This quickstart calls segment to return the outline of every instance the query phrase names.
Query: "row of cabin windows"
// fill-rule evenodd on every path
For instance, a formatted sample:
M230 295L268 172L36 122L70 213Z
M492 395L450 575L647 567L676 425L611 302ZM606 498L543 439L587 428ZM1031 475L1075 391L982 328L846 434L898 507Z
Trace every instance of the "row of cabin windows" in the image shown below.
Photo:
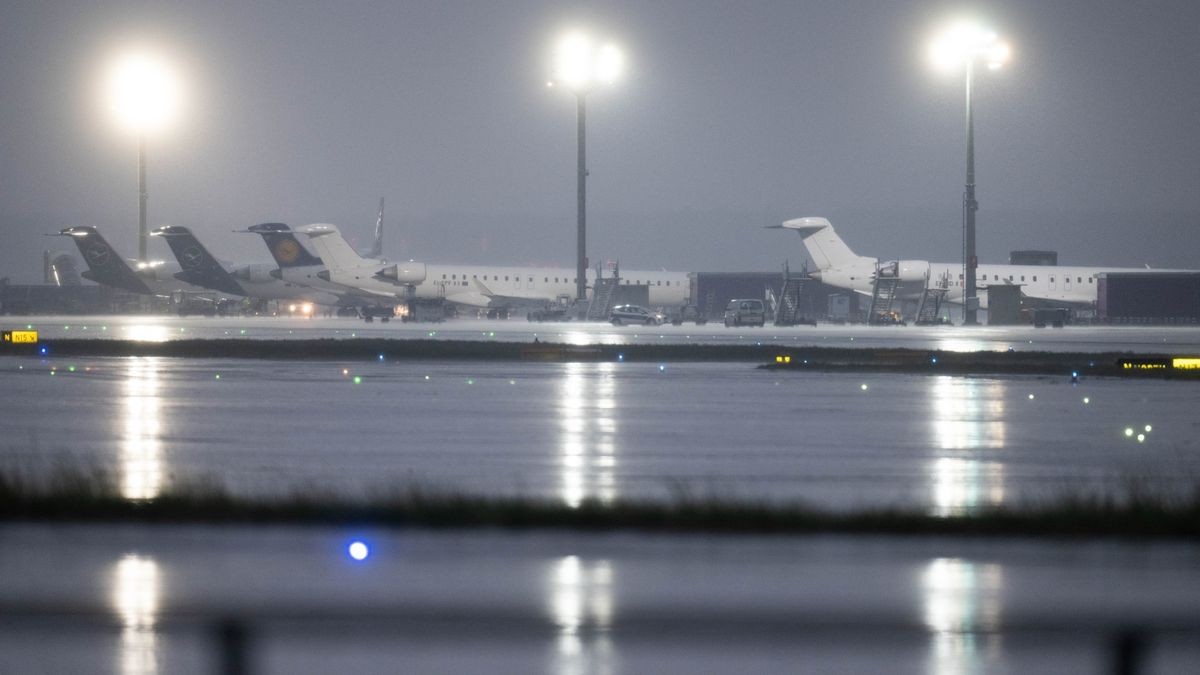
M979 281L987 281L987 274L979 275ZM1094 283L1094 277L1088 277L1087 281L1090 285ZM993 281L1000 281L1000 275L993 275ZM1071 282L1070 277L1063 277L1065 283L1070 284ZM1076 283L1083 283L1082 277L1076 277ZM1009 275L1007 278L1008 281L1014 281L1014 275ZM1021 283L1026 281L1026 277L1021 274L1020 279ZM959 274L958 277L961 283L964 277L963 274ZM1033 274L1032 279L1033 282L1037 282L1037 276ZM1055 277L1050 277L1049 282L1054 283L1055 281Z
M553 283L567 283L568 279L564 277L562 278L557 277L553 278ZM503 281L519 281L519 277L510 277L510 275L505 275ZM648 280L645 285L649 285L664 286L663 281L656 281L652 283ZM672 282L668 281L664 285L669 286L675 285L678 286L682 285L681 281ZM459 274L449 274L449 280L458 280ZM550 283L551 277L544 277L544 283ZM494 275L491 280L495 281L500 280L498 275ZM568 282L576 283L577 279L572 277ZM639 280L632 282L640 286L643 283ZM479 275L471 275L471 279L479 279ZM442 279L447 280L448 274L442 274ZM528 282L533 283L534 277L528 277ZM628 278L623 281L627 285L631 283ZM487 275L483 275L482 280L487 282ZM467 275L463 273L462 278L465 282Z

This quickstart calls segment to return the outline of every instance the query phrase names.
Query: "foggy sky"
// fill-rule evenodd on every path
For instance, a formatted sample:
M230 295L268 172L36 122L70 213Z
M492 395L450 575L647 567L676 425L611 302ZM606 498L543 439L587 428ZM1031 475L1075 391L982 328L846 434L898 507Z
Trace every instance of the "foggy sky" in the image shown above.
M149 45L170 56L185 79L187 102L172 130L149 143L149 225L185 225L220 256L238 261L270 259L259 239L229 232L259 222L331 222L365 246L380 196L388 198L388 256L441 262L575 265L575 109L572 95L545 88L552 42L566 27L584 26L623 45L629 63L625 80L588 97L589 250L592 260L619 259L623 267L705 271L769 271L804 258L798 236L761 227L797 216L827 216L857 253L888 258L960 259L965 152L963 82L928 67L924 48L939 21L963 13L963 5L932 2L759 1L499 2L167 2L8 2L0 12L0 276L37 281L43 248L72 250L67 241L39 236L72 225L96 225L125 256L136 255L136 144L106 115L99 89L105 66L124 46ZM1003 262L1015 248L1055 248L1063 263L1200 267L1200 4L1190 0L1147 2L1029 0L981 5L975 10L1014 45L1014 60L1004 70L979 76L976 101L979 250L982 262ZM152 254L170 256L163 242L151 239Z

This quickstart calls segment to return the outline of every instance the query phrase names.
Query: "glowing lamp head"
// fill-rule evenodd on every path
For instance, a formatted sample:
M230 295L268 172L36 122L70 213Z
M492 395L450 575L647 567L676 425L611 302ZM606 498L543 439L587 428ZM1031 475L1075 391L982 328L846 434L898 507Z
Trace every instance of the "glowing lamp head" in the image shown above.
M139 133L156 133L162 131L177 114L181 99L181 90L178 79L165 62L146 53L130 53L115 61L108 75L107 87L109 106L120 125L128 130Z
M585 92L598 84L612 84L620 77L624 64L623 55L616 46L609 44L599 46L586 34L575 32L567 35L556 46L553 62L553 76L549 86L560 84L576 92Z
M971 61L978 60L984 62L992 70L998 69L1011 58L1011 49L1007 43L1001 42L995 32L983 28L976 24L964 21L952 24L934 40L929 49L930 60L937 69L946 72L954 71Z

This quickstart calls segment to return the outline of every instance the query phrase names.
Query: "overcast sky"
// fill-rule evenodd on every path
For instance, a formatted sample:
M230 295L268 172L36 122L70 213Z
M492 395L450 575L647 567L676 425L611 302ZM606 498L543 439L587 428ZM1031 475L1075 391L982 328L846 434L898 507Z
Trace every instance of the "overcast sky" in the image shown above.
M8 2L0 10L0 275L31 282L41 275L40 251L66 243L39 235L71 225L96 225L127 257L136 254L136 145L106 114L99 88L106 65L128 45L149 45L171 59L185 79L187 102L181 118L149 147L149 223L190 226L217 255L236 260L270 260L260 241L229 231L263 221L336 223L358 244L367 243L379 197L387 197L387 254L429 262L573 265L575 230L575 107L571 94L545 88L553 39L569 26L585 27L624 46L629 64L625 80L588 97L589 251L593 259L619 259L624 267L706 271L768 271L804 259L798 236L761 227L797 216L827 216L856 252L888 258L959 259L965 156L963 82L929 68L924 47L941 20L968 12L986 18L1015 48L1008 68L979 77L976 102L980 261L1001 262L1016 248L1058 249L1062 263L1200 267L1200 1L1035 0L967 5L938 2L771 1L489 2ZM152 253L170 255L162 241L151 240Z

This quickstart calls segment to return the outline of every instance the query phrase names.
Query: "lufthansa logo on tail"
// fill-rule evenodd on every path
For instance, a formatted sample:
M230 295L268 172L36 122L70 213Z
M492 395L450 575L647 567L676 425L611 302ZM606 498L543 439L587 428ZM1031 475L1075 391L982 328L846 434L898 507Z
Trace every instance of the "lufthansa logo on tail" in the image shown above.
M180 262L188 269L193 269L198 267L201 265L203 258L201 251L196 247L192 247L187 249L182 253Z
M299 255L300 249L298 243L290 239L283 239L278 242L275 247L275 254L279 261L285 263L291 263L295 261Z
M85 254L90 264L97 267L103 267L107 265L109 261L109 253L106 248L99 246L94 246L86 249Z

